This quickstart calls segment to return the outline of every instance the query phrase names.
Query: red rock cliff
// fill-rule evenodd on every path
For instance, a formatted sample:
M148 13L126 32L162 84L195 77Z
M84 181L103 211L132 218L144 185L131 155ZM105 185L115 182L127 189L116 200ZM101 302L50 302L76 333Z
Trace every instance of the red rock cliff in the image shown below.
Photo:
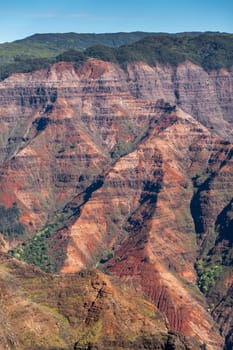
M76 272L101 260L107 262L108 271L117 275L123 280L143 290L167 317L171 329L198 339L208 345L208 349L220 349L222 341L208 312L205 301L194 285L197 277L193 266L199 250L204 243L219 214L228 204L232 197L232 147L230 141L225 141L215 134L232 138L232 73L224 70L207 74L199 67L186 61L176 69L159 66L153 68L141 63L129 65L126 71L113 64L91 59L77 72L71 63L59 63L49 69L27 74L16 74L0 84L0 118L2 127L1 138L0 204L9 207L17 201L21 215L20 219L31 235L64 211L69 219L57 232L53 238L55 242L49 253L51 256L61 249L63 253L61 272ZM205 177L207 187L194 191L193 179L201 176Z

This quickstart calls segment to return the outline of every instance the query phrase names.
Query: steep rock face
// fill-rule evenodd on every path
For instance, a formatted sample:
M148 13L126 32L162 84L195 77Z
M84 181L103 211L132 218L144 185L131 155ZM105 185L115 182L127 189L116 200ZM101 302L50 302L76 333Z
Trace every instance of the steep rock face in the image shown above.
M129 82L129 86L132 94L138 97L146 98L153 101L162 98L166 101L177 104L188 113L208 127L213 129L216 133L224 137L228 137L232 138L232 106L233 76L232 71L227 71L223 69L207 73L200 67L190 62L185 62L176 68L160 66L153 68L145 64L136 63L128 66Z
M232 72L223 71L206 73L199 67L187 62L180 65L177 69L159 66L153 68L141 63L128 65L127 72L113 64L91 59L77 72L70 63L60 63L47 70L38 71L31 74L16 74L0 84L0 116L3 127L1 142L0 204L10 208L15 201L20 209L20 219L31 234L52 221L54 235L49 238L48 254L54 259L59 259L59 270L64 273L75 272L89 265L107 266L108 270L133 285L139 286L167 316L170 329L198 339L212 349L220 349L222 342L206 309L207 305L194 286L197 278L194 268L194 264L199 251L208 252L215 242L215 225L219 215L232 199L232 183L231 143L214 136L199 122L172 104L177 104L217 133L231 137L231 105ZM17 240L10 238L10 244L15 245ZM26 239L20 236L18 240Z
M197 337L214 349L219 347L220 338L218 338L216 329L212 332L213 323L204 308L204 301L200 302L198 294L192 294L188 287L183 284L181 279L194 284L196 277L193 267L195 259L195 230L191 215L187 209L193 195L192 190L192 183L188 173L196 173L201 165L205 168L207 159L216 152L215 148L219 141L213 138L207 130L183 112L167 115L167 128L162 128L165 118L161 119L151 131L150 135L138 146L137 150L120 159L108 173L101 188L96 191L81 212L79 218L63 233L69 236L71 240L67 247L67 258L61 272L68 272L77 271L92 261L94 256L98 256L98 252L106 252L105 259L113 246L114 257L108 263L109 271L118 275L122 280L141 285L144 291L167 316L171 329ZM193 146L199 143L205 140L196 157L197 148ZM189 135L187 139L185 132ZM195 157L193 153L195 148Z
M1 183L2 203L8 207L15 201L20 202L25 211L22 221L31 231L33 222L34 229L43 225L48 218L45 212L60 208L70 198L82 190L93 181L93 174L100 174L102 169L111 162L109 155L116 145L121 144L123 139L126 144L126 152L142 138L149 126L150 120L157 114L155 101L162 98L171 103L176 103L202 122L221 134L230 136L231 131L232 81L232 73L223 70L207 74L199 67L188 62L180 65L175 72L173 68L159 66L154 68L141 63L128 65L128 70L124 71L113 64L92 59L85 63L79 72L75 71L72 64L60 63L47 70L43 70L29 74L16 74L0 84L0 115L2 128L1 139L2 179ZM23 179L26 169L31 174ZM34 196L30 196L34 188ZM30 214L26 212L30 208Z
M213 315L218 322L220 326L220 329L223 335L226 336L226 344L224 349L228 350L232 348L233 344L233 316L232 301L233 291L233 287L231 284L231 286L228 291L228 292L219 303L215 309L213 311Z
M142 105L123 88L118 74L123 74L120 69L116 70L111 65L93 61L85 65L78 75L70 64L58 64L49 72L40 71L31 76L19 75L3 83L1 87L2 100L1 105L1 112L3 124L2 145L1 191L2 204L8 207L15 201L19 202L25 213L21 221L29 227L29 221L37 228L46 222L48 209L57 209L66 203L73 196L83 191L106 166L111 163L109 153L117 143L123 130L124 138L135 138L140 129L145 128L148 123L149 117L155 106L143 101ZM105 74L110 86L106 87L99 78ZM118 77L117 85L109 79ZM55 91L51 100L48 96L51 91ZM133 136L129 132L130 127L134 129ZM109 95L114 95L110 100ZM24 176L26 170L28 175Z
M232 164L229 156L232 146L217 139L212 138L209 133L197 126L190 128L186 120L183 126L175 124L172 128L166 129L156 143L160 151L165 150L161 157L164 162L164 173L162 189L158 196L157 206L150 221L149 235L133 226L129 236L122 244L116 254L116 258L109 263L110 270L120 276L123 280L134 281L140 284L144 290L161 310L165 312L169 320L171 328L190 334L196 333L194 325L199 324L199 333L209 346L219 346L211 343L208 333L202 334L200 319L206 321L207 317L203 315L200 306L188 307L195 305L195 301L190 302L190 292L186 294L184 288L177 280L177 274L188 281L192 281L192 269L188 263L192 257L186 253L190 251L195 254L195 244L190 250L188 243L192 243L192 235L187 236L188 232L196 232L199 238L198 245L211 256L211 247L215 245L216 234L214 229L215 223L219 218L219 214L232 198ZM204 184L200 191L195 190L190 199L190 184L187 179L196 178L195 174L204 175L204 179L199 182ZM216 297L215 302L227 292L229 273L224 273L219 284L221 288L220 296ZM225 335L232 327L231 323L226 321L229 317L225 317ZM182 129L185 124L186 137L182 138ZM190 220L189 214L193 215L194 229ZM191 204L191 212L187 211L187 203ZM193 208L194 202L194 197L197 205ZM165 267L161 266L161 262L165 263ZM227 266L232 266L229 260ZM179 309L176 305L182 305Z

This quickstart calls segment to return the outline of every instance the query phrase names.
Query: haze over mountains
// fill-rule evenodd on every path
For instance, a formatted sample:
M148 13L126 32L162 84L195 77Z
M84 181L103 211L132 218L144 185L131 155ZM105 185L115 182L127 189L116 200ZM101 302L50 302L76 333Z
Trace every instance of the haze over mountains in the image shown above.
M0 274L3 329L0 334L0 349L177 349L232 349L233 343L232 283L233 187L232 141L233 105L233 34L207 33L187 33L174 35L137 32L99 35L56 34L36 35L14 43L0 45L1 69L0 96L0 206L1 256ZM10 306L7 300L19 300Z

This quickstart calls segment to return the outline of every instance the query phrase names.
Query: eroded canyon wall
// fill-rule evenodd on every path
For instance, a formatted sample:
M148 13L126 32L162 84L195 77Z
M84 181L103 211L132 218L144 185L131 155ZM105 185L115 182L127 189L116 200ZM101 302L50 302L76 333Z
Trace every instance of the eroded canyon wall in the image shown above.
M233 119L232 86L233 75L231 71L221 70L207 73L200 67L189 62L182 63L175 69L168 66L151 67L143 63L129 64L126 70L111 63L90 59L77 71L71 63L58 63L49 69L27 74L15 74L0 84L1 156L0 191L0 204L8 209L16 202L20 213L19 221L25 226L24 234L3 235L3 247L8 248L38 232L37 242L41 237L43 227L50 225L45 237L46 243L41 251L41 256L34 252L38 261L46 254L46 266L65 273L76 272L87 266L95 265L106 269L128 283L141 288L168 318L170 329L198 339L210 349L220 349L222 341L207 310L208 306L195 285L198 277L194 268L194 264L201 251L207 255L217 239L216 228L219 216L232 200L232 123ZM25 249L33 249L26 244L26 248L20 247L17 251L18 257L24 257ZM221 294L227 293L228 285Z

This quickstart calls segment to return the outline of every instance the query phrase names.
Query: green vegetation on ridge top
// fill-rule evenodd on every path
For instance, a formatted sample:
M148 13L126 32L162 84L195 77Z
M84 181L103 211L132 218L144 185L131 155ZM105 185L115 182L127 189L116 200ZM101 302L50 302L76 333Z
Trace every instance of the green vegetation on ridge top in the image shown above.
M35 34L31 36L24 39L15 41L14 43L27 44L31 45L32 44L37 45L35 44L43 45L51 49L51 48L61 49L65 50L71 48L81 49L85 49L92 46L99 45L104 45L112 47L117 47L135 42L147 36L156 35L156 33L152 33L144 32L136 31L138 32L133 32L125 33L127 32L109 33L96 34L94 33L78 33L70 32L72 33Z
M207 33L198 34L186 33L178 35L168 34L152 35L145 37L141 40L130 44L117 47L120 40L116 40L115 47L111 47L114 41L112 37L108 43L104 38L102 42L98 35L97 45L93 46L81 51L84 45L79 44L73 39L64 40L66 34L58 34L54 37L49 34L46 42L46 35L38 35L39 41L36 41L37 35L11 44L6 44L0 45L0 79L4 79L11 74L15 72L28 72L47 67L54 62L62 61L68 61L75 62L78 68L86 59L92 57L113 62L124 66L130 62L143 61L153 66L157 64L162 64L175 66L180 63L188 60L203 67L206 71L223 68L230 69L233 64L233 34ZM102 46L107 42L110 46ZM75 35L74 33L69 33L71 37ZM128 33L129 36L135 33ZM123 35L127 33L118 33ZM111 34L105 34L106 37ZM149 34L143 33L144 36ZM131 39L127 41L135 41Z
M35 34L29 37L9 43L0 44L0 60L1 64L8 64L13 63L20 58L20 60L26 59L43 58L48 58L55 57L65 51L70 49L77 50L83 50L89 47L97 45L103 45L111 47L117 47L135 42L147 36L156 34L155 33L133 32L131 33L119 33L97 34L79 34L75 33L53 34Z

